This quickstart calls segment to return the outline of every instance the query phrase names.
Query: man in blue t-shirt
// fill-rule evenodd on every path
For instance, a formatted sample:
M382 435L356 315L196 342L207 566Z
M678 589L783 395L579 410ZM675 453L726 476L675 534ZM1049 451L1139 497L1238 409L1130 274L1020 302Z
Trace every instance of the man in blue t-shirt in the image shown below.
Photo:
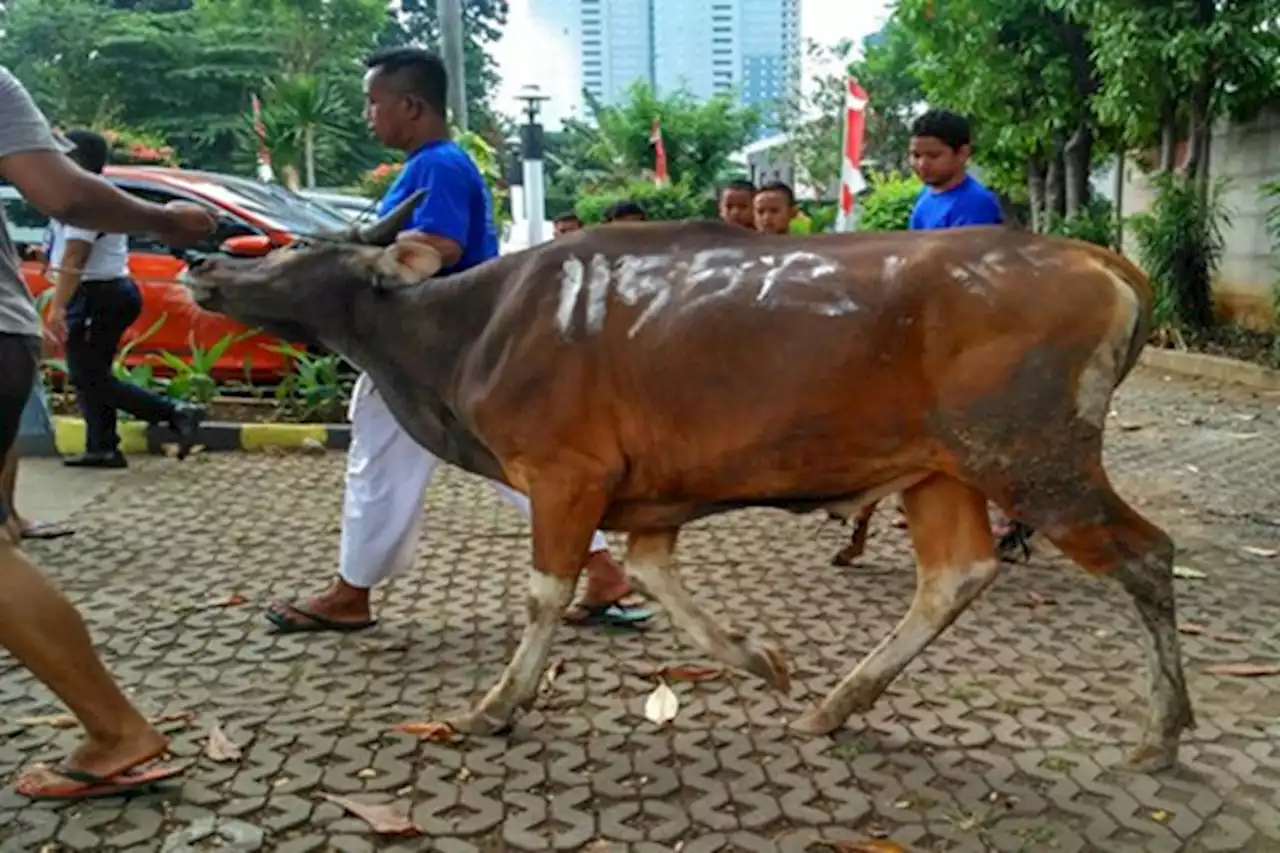
M361 374L351 399L352 436L347 468L338 575L324 592L300 603L277 599L267 610L267 618L282 632L358 630L375 624L370 607L371 588L413 563L426 491L441 461L411 438L397 423L367 375ZM441 59L414 47L379 52L366 63L366 121L380 142L407 154L403 171L378 205L381 215L421 188L427 193L397 240L427 243L442 257L441 276L463 271L497 257L499 250L489 190L471 157L450 138L446 119L447 75ZM631 623L649 618L649 610L624 602L632 595L624 571L611 559L604 536L597 531L586 565L588 580L584 597L565 614L565 621ZM527 496L494 481L494 489L528 518L531 508Z
M963 117L947 110L929 110L913 122L909 144L909 157L913 169L925 185L918 198L910 218L910 230L926 230L975 225L1003 224L1004 220L999 202L995 195L967 172L966 168L971 152L971 134L969 122Z

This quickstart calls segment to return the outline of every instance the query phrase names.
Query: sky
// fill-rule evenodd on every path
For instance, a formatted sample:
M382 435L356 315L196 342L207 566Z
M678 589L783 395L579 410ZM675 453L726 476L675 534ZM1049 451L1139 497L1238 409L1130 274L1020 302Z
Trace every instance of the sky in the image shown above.
M555 128L571 103L580 101L576 95L577 81L576 58L566 50L557 48L558 35L541 28L531 19L530 0L509 0L510 14L504 37L492 50L502 78L495 105L499 111L515 115L520 111L515 97L526 85L535 84L552 99L544 105L543 122L550 128ZM801 0L801 29L804 40L812 39L822 44L831 44L843 38L852 38L856 43L879 28L888 16L889 0ZM805 82L822 70L805 66L803 74ZM709 2L709 0L688 0L688 2Z

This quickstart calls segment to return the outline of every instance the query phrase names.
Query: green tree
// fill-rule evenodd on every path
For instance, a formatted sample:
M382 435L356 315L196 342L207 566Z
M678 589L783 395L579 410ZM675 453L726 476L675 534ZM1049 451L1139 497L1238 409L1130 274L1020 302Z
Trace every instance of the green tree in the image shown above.
M841 73L814 75L810 82L811 92L799 92L779 109L782 129L788 140L787 149L797 173L807 184L806 188L822 197L837 183L842 171L842 147L845 106L845 75ZM812 41L807 42L806 50L810 59L816 62L837 61L842 68L847 65L853 43L846 40L828 48Z
M1053 219L1082 213L1089 200L1089 179L1096 158L1103 153L1090 101L1099 86L1085 26L1041 0L900 0L894 16L910 41L916 58L913 68L930 103L963 112L972 119L977 134L975 153L990 183L1010 198L1029 200L1034 226L1043 230Z
M682 90L660 97L646 83L633 84L621 104L606 105L587 97L593 121L566 120L557 148L549 159L554 182L576 195L621 187L652 173L656 155L650 140L654 118L660 121L671 181L699 196L709 195L731 172L731 157L753 137L760 118L757 109L740 107L729 94L721 94L701 102Z
M850 71L871 98L866 113L863 152L864 162L870 167L890 171L906 171L911 120L926 98L915 72L914 46L910 34L898 19L893 18L879 31L864 40L861 57L852 63Z

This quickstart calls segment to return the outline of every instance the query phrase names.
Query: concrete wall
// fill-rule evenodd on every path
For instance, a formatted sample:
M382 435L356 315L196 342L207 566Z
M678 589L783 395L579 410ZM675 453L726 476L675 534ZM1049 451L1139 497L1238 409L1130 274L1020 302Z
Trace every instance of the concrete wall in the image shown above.
M1265 226L1268 203L1261 195L1262 184L1280 179L1280 111L1274 111L1244 125L1223 124L1213 137L1210 154L1210 175L1228 180L1223 199L1231 223L1224 231L1225 251L1215 286L1215 306L1222 318L1257 327L1268 325L1273 315L1271 287L1280 280L1280 256L1273 251ZM1149 182L1137 167L1131 164L1126 169L1122 211L1125 216L1148 210L1153 195ZM1109 197L1112 180L1111 169L1096 177L1095 185ZM1125 250L1132 257L1137 257L1130 235L1126 235Z

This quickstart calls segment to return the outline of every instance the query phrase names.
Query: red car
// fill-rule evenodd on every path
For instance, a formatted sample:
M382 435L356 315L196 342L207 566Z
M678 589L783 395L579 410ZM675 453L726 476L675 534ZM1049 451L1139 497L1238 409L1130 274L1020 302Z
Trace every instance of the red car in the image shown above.
M166 351L189 362L196 349L205 353L229 335L236 339L219 354L210 371L215 379L269 381L288 371L288 358L268 348L282 343L276 338L251 331L227 318L198 309L177 279L184 265L166 246L145 235L130 235L129 267L142 293L142 314L123 336L122 351L132 343L124 359L128 366L146 362L158 365L155 355ZM108 166L103 176L121 189L161 205L176 200L195 202L212 209L219 220L217 230L198 250L215 252L228 238L253 236L266 239L272 246L283 246L296 237L346 227L350 222L342 214L280 186L228 175L157 167ZM46 238L47 218L26 203L12 186L0 185L0 194L12 236L23 257L24 280L37 297L53 284L43 276L39 252Z

